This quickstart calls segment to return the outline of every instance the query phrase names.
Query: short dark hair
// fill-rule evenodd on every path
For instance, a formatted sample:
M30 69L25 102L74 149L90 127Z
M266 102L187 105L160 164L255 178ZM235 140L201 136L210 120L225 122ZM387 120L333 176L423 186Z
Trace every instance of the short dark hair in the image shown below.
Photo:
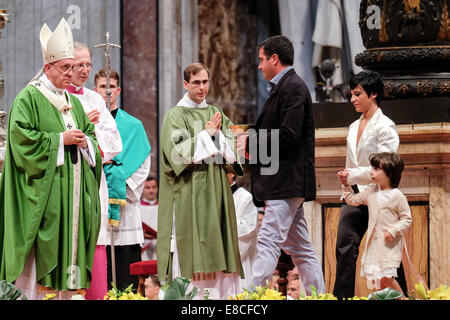
M404 163L398 153L383 152L381 153L377 153L369 155L369 160L372 167L382 169L385 173L388 178L389 178L391 187L397 188L400 182L401 178L402 171L404 170Z
M205 70L207 73L209 77L210 75L210 73L208 69L203 63L200 63L196 62L198 63L193 63L186 67L183 74L184 76L184 80L187 82L189 82L192 75L196 75L199 72L203 70Z
M350 90L355 89L359 84L364 89L368 96L372 94L376 94L376 100L377 104L380 104L383 92L384 87L381 76L378 72L370 71L362 71L357 74L352 76L350 80L349 79L349 84Z
M294 63L294 48L292 43L286 36L278 35L267 39L258 46L258 50L262 48L267 59L269 59L272 55L277 54L281 63L286 66L292 66Z
M102 69L98 71L95 76L94 81L95 86L97 86L98 79L101 78L105 77L106 79L107 74L106 69ZM120 77L118 73L114 69L110 69L110 76L111 78L116 80L117 81L117 85L119 88L120 84Z
M161 284L157 276L153 274L149 274L151 275L148 275L148 280L149 278L152 282L154 286L162 287L161 286Z
M152 176L148 176L146 179L146 181L150 181L155 180L158 184L158 179L156 177Z

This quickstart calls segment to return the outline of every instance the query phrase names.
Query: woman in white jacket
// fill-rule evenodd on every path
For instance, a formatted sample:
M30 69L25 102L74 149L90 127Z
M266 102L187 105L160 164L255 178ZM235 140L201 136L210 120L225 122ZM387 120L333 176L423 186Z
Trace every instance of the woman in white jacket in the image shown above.
M347 139L345 174L349 185L355 190L362 192L371 185L369 155L373 153L388 152L398 152L399 139L395 123L385 115L379 107L383 90L383 84L378 73L370 71L362 71L350 79L349 84L351 96L349 101L354 105L356 112L361 113L361 117L352 123L349 127ZM336 252L336 280L334 285L333 294L340 299L353 297L355 292L355 282L356 264L359 252L359 246L368 225L368 207L364 205L353 207L343 202L341 208L337 233ZM404 279L404 271L400 268L399 273L400 279ZM400 283L405 285L404 280Z

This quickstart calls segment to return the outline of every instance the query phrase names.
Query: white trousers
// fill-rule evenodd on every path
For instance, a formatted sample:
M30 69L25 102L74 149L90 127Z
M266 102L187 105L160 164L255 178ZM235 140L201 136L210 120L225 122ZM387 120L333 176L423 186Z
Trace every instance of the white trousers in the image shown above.
M35 247L33 246L28 257L23 270L20 276L16 279L15 284L22 292L23 296L24 294L28 300L42 300L49 293L57 295L52 300L70 300L73 296L77 294L77 291L59 290L53 290L41 291L41 286L37 283L36 276L36 268L35 251Z
M314 286L318 292L325 292L325 287L322 269L310 240L303 209L303 198L291 198L280 200L267 200L265 213L258 236L258 242L257 246L258 252L253 267L253 278L252 282L254 286L266 286L266 280L270 280L276 268L280 254L280 249L284 250L286 254L290 255L294 264L297 268L307 295L311 294L310 284Z
M230 296L235 296L241 292L240 281L240 274L236 272L225 273L221 271L217 271L215 274L214 279L210 279L200 280L190 279L191 281L185 292L190 292L195 285L199 290L197 296L192 300L203 300L205 295L205 290L209 290L209 297L213 300L228 300ZM173 255L172 268L172 278L181 277L180 263L178 257L178 251L176 242L175 223L175 214L174 212L171 246L171 251Z

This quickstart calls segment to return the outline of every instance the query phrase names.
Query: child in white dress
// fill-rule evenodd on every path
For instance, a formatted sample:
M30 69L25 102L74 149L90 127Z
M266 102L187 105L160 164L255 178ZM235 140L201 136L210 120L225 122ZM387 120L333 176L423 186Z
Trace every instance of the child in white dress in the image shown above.
M404 166L403 161L397 153L384 152L370 155L371 177L374 184L360 193L355 194L347 182L345 174L341 172L337 173L344 187L344 195L346 203L353 206L367 205L369 210L369 221L366 238L365 251L361 261L361 276L366 277L368 289L382 289L390 287L402 293L400 286L395 279L402 257L402 252L405 245L404 234L410 226L412 222L411 212L407 199L398 188Z

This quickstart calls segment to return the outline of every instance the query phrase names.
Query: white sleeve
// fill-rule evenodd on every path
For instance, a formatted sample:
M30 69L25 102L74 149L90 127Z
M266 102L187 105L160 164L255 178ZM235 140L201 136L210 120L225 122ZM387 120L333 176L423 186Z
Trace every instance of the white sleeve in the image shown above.
M58 167L64 164L64 146L63 133L60 133L60 141L58 149L57 163L56 166Z
M99 96L96 102L97 108L100 112L99 121L95 126L95 132L100 148L103 153L103 163L113 159L116 156L122 151L122 140L115 121L113 117L106 107L104 100Z
M382 126L379 128L378 135L378 139L377 152L398 152L399 142L399 138L397 129L394 123L389 123L388 125Z
M132 202L136 202L140 201L140 198L147 178L150 170L151 160L151 155L150 153L142 164L126 181L127 185L127 200Z
M216 146L212 140L210 135L209 134L206 130L204 130L198 134L196 138L195 145L194 155L192 161L194 163L196 163L214 156L218 154L220 152L219 151Z
M237 215L238 239L242 240L246 239L246 235L247 236L257 229L258 223L258 210L255 206L251 197L242 196L235 199L235 207Z
M220 153L228 163L235 163L236 161L236 157L232 147L230 145L228 140L222 132L223 131L219 131L220 147Z
M358 184L359 185L367 185L371 183L372 181L370 173L371 167L369 166L367 167L349 168L345 169L349 172L349 175L347 179L347 183L350 185Z
M96 161L94 148L90 138L88 138L87 141L88 147L86 148L79 148L83 156L88 163L91 167L95 167L96 165Z

